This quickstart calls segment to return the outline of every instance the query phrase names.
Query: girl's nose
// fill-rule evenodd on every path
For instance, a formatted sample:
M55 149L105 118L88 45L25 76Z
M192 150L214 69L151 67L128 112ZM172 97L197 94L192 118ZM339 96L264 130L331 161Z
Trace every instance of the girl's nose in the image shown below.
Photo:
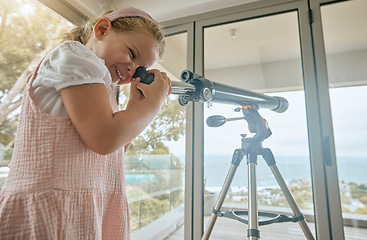
M127 66L128 73L129 75L133 75L134 74L136 70L139 66L133 62L134 63L132 63Z

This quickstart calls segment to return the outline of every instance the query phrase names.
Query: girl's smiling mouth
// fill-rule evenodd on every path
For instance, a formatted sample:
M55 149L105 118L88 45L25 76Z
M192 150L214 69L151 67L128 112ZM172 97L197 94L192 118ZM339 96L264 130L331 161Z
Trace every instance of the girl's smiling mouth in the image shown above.
M115 68L117 75L121 81L123 78L123 77L117 67L115 67Z

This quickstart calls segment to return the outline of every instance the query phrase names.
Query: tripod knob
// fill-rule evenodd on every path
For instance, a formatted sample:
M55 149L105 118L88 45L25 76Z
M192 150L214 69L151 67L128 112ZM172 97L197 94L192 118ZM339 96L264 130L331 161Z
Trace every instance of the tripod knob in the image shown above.
M219 127L226 123L227 121L228 120L224 117L220 115L214 115L209 117L208 117L206 121L207 125L210 127Z

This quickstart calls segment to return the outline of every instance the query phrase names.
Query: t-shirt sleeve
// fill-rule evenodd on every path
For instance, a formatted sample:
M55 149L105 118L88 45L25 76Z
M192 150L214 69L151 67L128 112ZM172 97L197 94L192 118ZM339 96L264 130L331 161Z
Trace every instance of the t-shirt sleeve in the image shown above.
M40 65L36 78L32 84L34 89L33 98L34 103L43 111L54 116L63 117L67 117L68 115L64 106L59 90L67 87L85 84L99 83L103 84L108 88L112 83L110 74L102 59L98 58L93 52L81 43L72 41L68 41L63 43L51 51L45 58Z
M108 87L111 83L111 78L108 70L104 64L104 61L96 56L90 49L78 42L65 42L51 52L42 62L38 71L33 87L42 86L55 88L58 92L61 89L71 86L94 83L103 83Z

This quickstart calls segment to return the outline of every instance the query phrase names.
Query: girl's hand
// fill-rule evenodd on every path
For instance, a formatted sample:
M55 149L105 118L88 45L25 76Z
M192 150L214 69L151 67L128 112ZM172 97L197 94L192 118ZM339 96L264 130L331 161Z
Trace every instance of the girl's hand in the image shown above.
M153 83L149 85L140 82L140 78L133 79L131 82L130 91L130 95L129 100L127 105L127 109L134 106L140 102L146 97L150 98L154 98L160 102L160 103L164 102L165 98L172 92L171 83L170 79L165 72L161 72L156 69L147 71L155 75Z
M129 100L128 101L126 109L127 108L132 107L140 102L145 98L142 92L137 87L138 83L140 83L141 78L136 78L131 81L129 96Z
M149 98L152 100L158 100L163 103L165 99L172 91L171 84L171 80L167 75L165 72L162 72L157 69L151 69L153 70L148 70L149 73L153 73L154 75L154 80L151 84L147 85L139 82L138 81L137 88L140 89L143 94L145 98Z

